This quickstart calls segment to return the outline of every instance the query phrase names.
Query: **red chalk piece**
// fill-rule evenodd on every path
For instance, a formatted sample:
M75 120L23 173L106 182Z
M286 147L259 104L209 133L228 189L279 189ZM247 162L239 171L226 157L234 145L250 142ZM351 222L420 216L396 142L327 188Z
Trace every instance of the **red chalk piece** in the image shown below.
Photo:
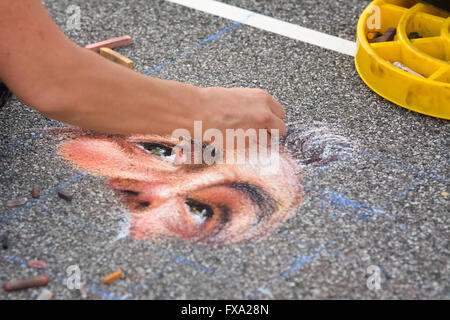
M39 276L35 276L27 278L15 280L3 283L3 290L7 292L21 290L36 287L47 286L51 278L47 275L37 275Z
M28 267L32 268L39 269L47 268L47 266L46 262L38 260L29 260L27 263Z
M120 37L114 38L100 42L87 45L85 48L94 51L98 53L99 52L101 47L104 47L112 49L119 47L127 46L132 44L132 40L131 36L128 35Z

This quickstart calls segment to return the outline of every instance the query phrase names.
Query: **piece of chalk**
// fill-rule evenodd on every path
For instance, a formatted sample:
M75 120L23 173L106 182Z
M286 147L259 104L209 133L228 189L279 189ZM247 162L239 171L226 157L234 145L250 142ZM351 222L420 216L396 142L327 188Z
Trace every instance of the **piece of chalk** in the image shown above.
M51 300L53 296L53 294L50 290L46 289L43 289L39 295L36 300Z
M87 291L84 285L83 284L80 288L80 294L83 299L86 299L87 297Z
M34 186L32 190L32 194L33 198L39 198L40 194L40 187L38 186Z
M395 61L397 62L391 63L398 68L411 74L413 74L420 77L425 78L424 76L407 67L399 62Z
M103 278L103 283L108 284L113 282L121 278L122 278L122 272L120 269L108 275Z
M396 28L388 28L385 33L382 35L373 39L371 42L374 43L382 42L391 41L394 39L396 32Z
M40 269L48 268L46 262L38 260L30 260L28 261L27 262L27 266L31 268Z
M8 242L8 238L5 234L2 238L2 248L5 250L7 250L9 246Z
M120 47L127 46L132 44L132 40L131 36L128 35L120 37L114 38L99 42L87 45L85 48L94 51L98 53L102 47L106 47L112 49Z
M419 32L411 32L410 34L409 32L408 39L413 40L411 39L416 39L423 38L417 33Z
M14 280L7 282L3 283L3 290L7 292L21 290L36 287L47 286L50 280L49 276L45 274L46 275L41 275L29 277L27 278Z
M369 42L375 38L380 36L383 35L379 32L368 32L367 37L369 41Z
M133 70L134 66L134 65L133 61L128 58L109 48L104 47L106 48L100 48L100 55L106 58L107 59L112 61L116 63L127 67Z
M9 207L13 207L20 206L26 203L27 202L27 198L19 198L15 199L9 200L7 202L7 206Z
M69 202L73 201L72 200L73 196L67 192L63 190L61 190L57 192L58 196L63 199Z

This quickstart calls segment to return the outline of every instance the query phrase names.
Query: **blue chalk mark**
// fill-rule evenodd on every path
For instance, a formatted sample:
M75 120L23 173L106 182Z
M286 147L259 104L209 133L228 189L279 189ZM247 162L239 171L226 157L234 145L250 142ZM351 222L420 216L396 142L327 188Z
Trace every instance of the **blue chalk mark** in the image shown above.
M280 274L278 278L275 282L277 282L283 280L291 274L301 268L305 265L310 262L314 259L320 254L324 251L327 251L329 247L333 245L336 241L337 240L332 240L319 249L314 252L310 255L305 257L302 257L294 262L289 269L288 269ZM259 287L257 290L260 292L268 290L270 284L263 287ZM252 295L247 298L249 300L254 300L256 295Z
M149 75L156 71L173 62L178 58L186 56L189 52L202 45L212 41L219 37L226 32L233 29L241 24L241 22L236 22L218 31L212 35L207 38L204 39L197 43L193 46L185 50L179 54L175 57L173 57L165 61L159 65L155 67L146 73L143 74L145 75Z
M282 279L286 278L288 276L293 272L299 269L303 266L311 261L315 258L322 252L326 250L337 241L333 240L332 240L316 251L310 255L306 257L302 257L298 260L294 262L290 268L282 273L281 274L279 278Z
M327 253L336 257L340 257L343 255L338 251L330 249L327 249L326 251Z
M13 256L5 255L4 258L8 260L13 261L25 266L27 265L27 262L26 261L19 258Z
M228 276L214 269L201 264L200 264L188 259L188 258L193 252L193 250L192 250L183 256L175 256L169 252L165 252L165 255L175 262L181 264L189 266L197 270L199 270L207 273L212 275L214 274L219 275L224 277Z
M399 167L408 171L415 172L423 176L441 181L446 183L450 183L450 180L436 174L426 172L422 170L412 167L410 167L401 163L388 159L386 159L378 155L363 151L361 154L364 155L377 159L395 166Z
M285 239L292 240L302 245L302 246L306 246L309 248L314 248L317 246L315 245L309 241L304 239L299 239L295 237L288 235L287 235L283 233L279 233L278 236L281 238Z
M84 286L86 289L90 291L101 295L107 298L107 299L114 300L124 300L124 298L123 297L119 297L109 293L96 288L92 286Z
M107 233L109 232L105 229L95 224L89 223L85 221L81 218L77 218L72 216L68 216L66 212L57 212L56 214L63 217L67 220L79 225L85 228L90 228L102 233ZM49 214L49 215L53 215L53 212L49 210L49 209L45 207L41 207L41 210Z
M5 150L0 152L0 154L1 154L5 155L13 151L19 147L25 144L28 140L32 140L42 135L43 134L43 130L42 130L32 133L31 137L23 140L9 147Z
M16 216L21 214L24 210L44 200L49 196L55 193L69 184L85 176L85 174L84 173L80 173L59 184L51 189L45 194L43 195L39 198L32 201L27 202L25 205L18 209L12 212L7 216L0 219L0 223L4 223L9 221L12 218Z
M357 211L361 210L365 210L369 212L369 214L365 214L360 218L363 220L367 219L374 215L384 215L385 213L384 211L370 207L371 206L350 199L339 194L335 192L327 190L323 190L309 186L306 186L305 189L314 191L329 197L331 204L337 207L350 207L357 210ZM333 218L336 219L336 213L333 213Z
M398 193L389 199L386 205L382 206L385 208L391 204L403 198L411 191L415 189L418 184L422 182L423 181L419 181L409 186L404 190Z
M314 259L322 250L321 248L320 250L316 252L309 256L301 258L300 260L296 262L287 270L283 272L280 276L281 278L285 278L293 272L300 268L307 263Z
M178 263L186 265L198 270L203 271L210 274L214 274L216 272L215 269L213 269L211 268L197 263L184 257L178 256L180 257L175 257L174 261Z

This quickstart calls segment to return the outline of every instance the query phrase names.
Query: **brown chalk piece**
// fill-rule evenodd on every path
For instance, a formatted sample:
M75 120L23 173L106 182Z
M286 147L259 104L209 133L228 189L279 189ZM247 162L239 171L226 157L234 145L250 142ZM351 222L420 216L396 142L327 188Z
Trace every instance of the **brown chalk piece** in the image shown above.
M61 191L57 191L59 192L57 193L59 197L69 202L71 202L73 197L72 195L67 192L63 190L59 190Z
M40 194L40 187L38 186L34 186L32 190L32 195L34 199L39 198Z
M106 48L100 48L100 55L106 58L107 59L112 61L116 63L127 67L133 70L134 66L134 65L133 61L128 58L109 48L104 47Z
M87 45L85 48L94 51L98 53L100 50L100 48L104 47L112 49L120 47L127 46L132 44L132 38L128 35L120 37L114 38L100 42Z
M2 248L5 250L7 250L9 246L8 239L8 238L5 234L2 238Z
M46 275L41 275L29 277L27 278L14 280L7 282L3 283L3 288L5 292L16 291L31 288L45 286L50 282L50 278L49 276L45 274Z
M423 38L417 33L419 32L411 32L410 34L409 32L408 39L413 40L411 39L416 39Z
M103 282L103 283L108 284L113 282L121 278L122 278L122 272L120 269L116 271L115 272L108 275L104 277Z
M376 43L383 42L391 41L394 39L396 32L396 28L388 28L385 33L382 35L373 39L372 42L372 43Z
M26 203L27 202L27 198L18 198L16 199L8 200L7 202L7 206L10 207L20 206Z
M27 262L27 266L31 268L39 269L43 269L48 267L47 266L46 262L38 260L30 260Z

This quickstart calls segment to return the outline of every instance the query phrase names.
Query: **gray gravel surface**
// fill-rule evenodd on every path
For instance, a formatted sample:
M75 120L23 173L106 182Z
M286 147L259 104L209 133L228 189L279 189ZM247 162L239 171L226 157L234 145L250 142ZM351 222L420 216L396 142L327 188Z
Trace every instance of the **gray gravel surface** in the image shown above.
M79 291L66 289L67 266L78 265L90 299L302 299L307 298L380 299L449 299L449 197L441 194L449 191L449 122L410 112L382 99L365 86L358 76L351 57L242 25L233 26L210 41L198 44L234 22L162 1L126 0L104 1L44 1L53 17L71 39L82 45L126 34L133 36L134 44L118 51L134 60L137 71L145 73L165 62L152 76L206 86L240 86L265 88L287 108L287 121L304 129L314 125L325 126L335 133L347 138L353 150L339 160L318 169L306 166L304 184L307 195L296 216L285 223L265 241L219 246L205 246L167 240L143 242L117 237L127 222L127 212L101 178L80 173L56 156L55 147L62 138L44 134L42 129L63 124L47 119L13 98L0 112L0 236L7 235L9 242L8 250L0 249L0 282L39 273L25 265L28 259L46 260L52 280L49 286L56 299L82 299ZM226 0L231 4L324 32L353 40L358 16L368 1L292 1ZM66 30L67 6L77 4L82 12L81 30ZM368 290L367 283L369 265L379 266L381 274L381 290ZM0 299L35 299L41 290L32 289L15 293L0 292ZM103 276L118 268L124 270L125 278L107 286L101 282ZM23 207L8 208L5 201L22 196L29 198ZM75 196L69 204L55 194L61 187ZM41 198L33 201L30 192L35 183L41 186Z

